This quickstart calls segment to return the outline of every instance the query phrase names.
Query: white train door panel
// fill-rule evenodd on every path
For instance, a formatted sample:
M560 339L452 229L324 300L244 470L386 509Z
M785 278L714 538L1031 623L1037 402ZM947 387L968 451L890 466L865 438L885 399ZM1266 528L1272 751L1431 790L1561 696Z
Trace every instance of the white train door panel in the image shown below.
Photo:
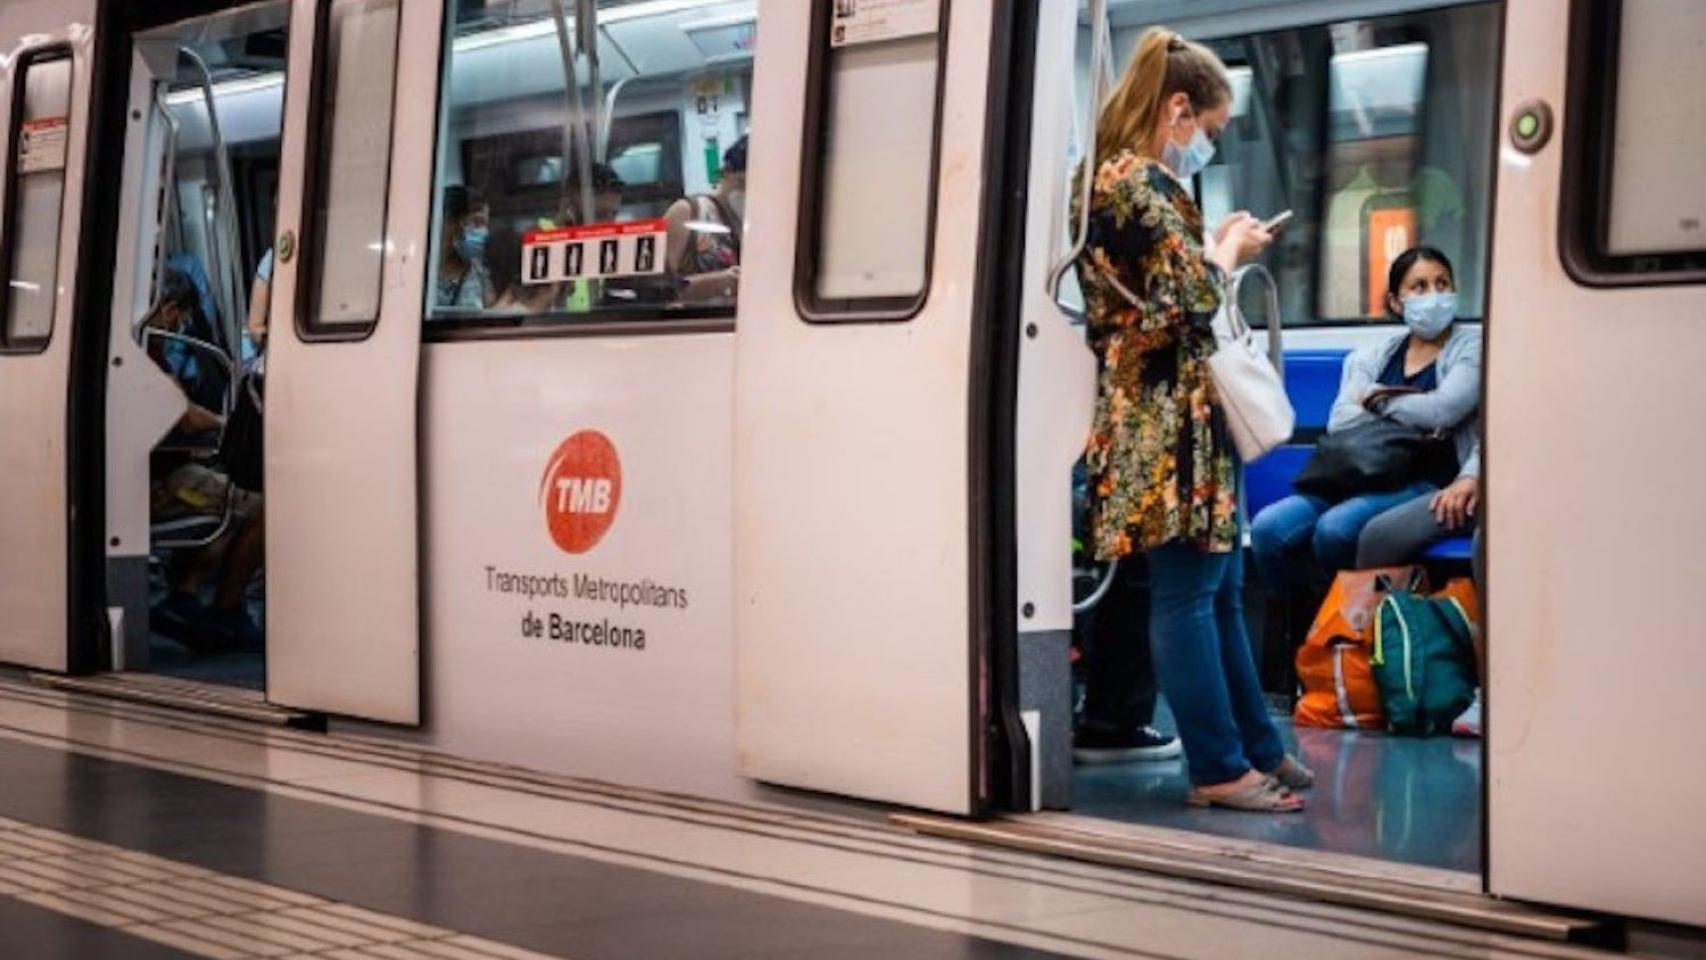
M969 385L992 10L976 3L909 2L866 15L832 3L764 0L753 112L764 126L752 142L752 199L737 328L736 423L736 616L741 771L763 781L964 814L975 806L974 749L980 712L970 620ZM798 78L810 75L804 99Z
M1498 179L1488 393L1489 888L1497 895L1706 926L1706 769L1698 762L1706 705L1701 689L1706 662L1700 619L1700 550L1706 539L1706 434L1696 421L1706 399L1706 188L1699 172L1706 149L1706 109L1695 92L1705 87L1706 7L1692 0L1510 4L1503 95L1504 140ZM1547 112L1556 110L1560 136L1548 137Z
M278 210L276 267L266 364L267 694L275 703L403 724L419 723L419 601L417 543L417 381L430 189L435 100L419 92L436 90L441 4L392 0L317 0L293 3Z
M0 500L0 662L57 671L69 669L69 413L74 294L87 126L94 3L70 1L14 3L0 7L0 48L5 51L0 86L5 122L0 139L0 363L0 471L7 493Z

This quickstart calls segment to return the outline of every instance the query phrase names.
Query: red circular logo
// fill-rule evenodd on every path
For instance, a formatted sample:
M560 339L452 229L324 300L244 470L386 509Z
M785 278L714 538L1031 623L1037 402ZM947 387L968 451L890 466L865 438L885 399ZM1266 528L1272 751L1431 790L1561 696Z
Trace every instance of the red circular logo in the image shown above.
M584 553L598 544L614 522L621 496L621 469L617 451L609 439L599 431L588 430L574 433L557 448L546 467L540 494L547 527L554 542L563 550L572 554Z

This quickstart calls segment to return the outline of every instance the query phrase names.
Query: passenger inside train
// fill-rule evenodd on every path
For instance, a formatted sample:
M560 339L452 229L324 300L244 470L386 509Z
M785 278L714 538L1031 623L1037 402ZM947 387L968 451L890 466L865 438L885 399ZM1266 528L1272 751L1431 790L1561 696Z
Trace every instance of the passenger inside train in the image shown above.
M208 447L205 438L223 432L226 418L189 399L190 385L185 381L183 368L174 366L167 356L165 339L148 339L148 355L186 391L186 411L152 460L151 514L160 523L223 512L228 524L218 537L199 549L174 551L167 565L167 594L151 611L151 627L199 654L258 647L262 641L261 628L247 610L248 589L261 564L265 532L261 496L238 486L205 456L198 456L197 447L218 451L217 442ZM163 276L158 302L139 327L145 339L149 330L176 334L188 327L188 318L198 309L195 289L186 273L169 267ZM217 583L209 604L202 603L203 584L211 578Z
M1135 548L1075 620L1078 684L1073 810L1091 816L1460 870L1479 867L1480 769L1478 672L1480 629L1466 622L1451 699L1452 718L1426 729L1460 737L1399 734L1398 711L1382 714L1369 637L1333 641L1369 673L1350 693L1357 709L1319 725L1301 704L1319 683L1308 641L1318 623L1343 626L1328 588L1336 571L1373 585L1376 569L1419 572L1414 597L1446 608L1455 596L1471 622L1478 617L1470 568L1478 525L1480 338L1484 309L1497 39L1496 6L1474 4L1282 31L1212 37L1205 45L1222 63L1231 100L1224 121L1204 123L1197 103L1181 108L1174 135L1154 146L1153 163L1185 193L1172 209L1202 211L1181 250L1206 239L1202 256L1220 253L1229 217L1245 209L1259 218L1295 211L1260 259L1278 281L1279 317L1248 315L1256 326L1281 325L1287 383L1299 424L1291 443L1242 467L1243 482L1224 509L1183 510L1213 489L1198 466L1191 490L1157 502L1181 505L1125 533ZM1269 819L1195 810L1180 801L1203 802L1201 763L1203 711L1179 701L1203 675L1166 682L1180 633L1166 599L1167 570L1155 570L1156 547L1212 534L1223 516L1232 555L1251 553L1240 618L1252 634L1262 717L1211 712L1226 741L1274 760L1261 734L1268 721L1311 785L1251 781L1229 806L1303 814ZM1407 483L1309 500L1301 490L1318 441L1376 421L1444 431L1436 473ZM1122 488L1105 471L1114 447L1091 444L1088 505L1075 524L1089 549L1121 546L1118 532L1095 530L1096 509ZM1102 342L1104 394L1115 369L1096 318L1132 308L1080 264L1080 282L1091 343ZM1150 291L1143 260L1110 255L1092 216L1091 245L1132 291ZM1192 615L1194 623L1218 628L1222 647L1245 630L1225 615L1238 607L1225 589L1222 601ZM1313 549L1321 516L1364 506L1331 543L1319 563ZM1143 50L1137 31L1114 27L1115 66L1135 70ZM1156 431L1134 398L1122 407L1134 430ZM1148 516L1141 483L1118 517ZM1111 442L1118 425L1104 413L1095 436ZM1245 686L1233 677L1221 695L1229 709ZM1110 83L1103 113L1132 87ZM1320 506L1304 522L1291 516L1300 503ZM1191 49L1183 40L1170 44L1169 61Z
M486 260L486 249L490 231L490 208L483 196L464 186L452 185L443 190L442 211L442 227L435 302L441 307L469 310L482 310L492 305L496 297Z
M747 139L743 136L730 147L723 157L720 178L712 192L685 197L671 205L665 215L668 222L668 261L681 286L681 300L688 302L735 302L738 292L740 253L744 227Z
M1408 435L1390 426L1449 435L1449 443L1436 444L1431 463L1418 463L1401 476L1384 475L1364 481L1323 471L1298 477L1299 493L1264 508L1250 527L1254 561L1268 585L1315 602L1338 571L1413 562L1429 544L1468 527L1479 473L1477 419L1481 386L1481 331L1456 324L1458 305L1451 262L1443 253L1430 247L1415 247L1399 255L1390 265L1386 308L1390 320L1401 320L1408 330L1356 350L1348 358L1326 430L1336 443L1371 456L1395 443L1408 442ZM1406 525L1412 501L1423 506L1418 517ZM1384 521L1370 535L1366 530L1377 517ZM1405 511L1387 519L1388 511Z

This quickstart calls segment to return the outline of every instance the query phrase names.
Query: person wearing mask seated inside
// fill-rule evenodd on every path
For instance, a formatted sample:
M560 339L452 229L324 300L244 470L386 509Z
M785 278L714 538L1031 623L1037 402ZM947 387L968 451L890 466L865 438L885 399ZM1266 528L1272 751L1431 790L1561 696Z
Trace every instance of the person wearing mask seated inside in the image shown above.
M1435 543L1450 538L1472 536L1478 520L1480 450L1478 442L1470 451L1455 480L1443 489L1424 492L1412 499L1389 509L1370 520L1359 537L1356 566L1360 569L1394 566L1412 563Z
M1389 271L1387 309L1392 319L1404 322L1406 331L1352 352L1345 361L1339 392L1330 415L1327 431L1334 434L1382 418L1425 432L1449 433L1460 469L1471 477L1478 472L1477 412L1480 399L1482 344L1480 331L1456 323L1458 304L1452 265L1442 251L1424 246L1407 250L1394 261ZM1318 496L1297 494L1271 504L1257 515L1250 531L1254 559L1270 589L1299 594L1321 589L1338 571L1359 567L1359 541L1369 523L1389 510L1417 501L1442 504L1441 516L1456 526L1466 505L1472 508L1473 482L1462 478L1442 492L1431 478L1415 478L1397 489L1357 494L1335 503ZM1412 559L1427 543L1412 544L1404 559Z
M744 135L728 149L723 156L721 177L711 193L687 197L672 204L664 214L668 224L667 258L671 271L676 275L680 301L691 303L716 302L734 303L738 289L746 185L747 139Z
M156 451L151 460L151 516L156 522L198 515L217 516L230 495L232 511L231 525L222 539L196 552L175 555L168 573L169 595L150 612L151 627L198 652L261 644L261 629L249 616L243 602L248 585L261 565L265 537L261 496L233 485L226 475L186 453ZM196 306L194 283L181 271L169 267L162 277L159 300L141 322L141 328L181 333ZM166 443L218 432L224 426L221 417L185 396L185 410ZM145 343L150 357L183 389L184 385L166 358L163 339L152 339ZM211 608L203 609L200 598L201 584L223 564Z
M439 245L439 258L434 301L437 306L478 311L490 306L498 292L492 288L485 254L489 231L490 208L479 194L462 185L452 185L444 189L441 215L442 229Z

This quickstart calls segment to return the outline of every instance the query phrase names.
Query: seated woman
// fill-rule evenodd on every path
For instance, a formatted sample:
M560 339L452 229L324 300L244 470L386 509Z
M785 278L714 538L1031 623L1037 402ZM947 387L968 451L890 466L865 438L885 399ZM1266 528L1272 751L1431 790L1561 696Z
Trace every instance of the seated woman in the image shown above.
M1359 537L1356 566L1360 569L1393 566L1410 563L1436 542L1452 537L1467 537L1475 532L1478 517L1480 452L1477 444L1463 464L1457 478L1443 490L1426 492L1405 503L1390 508L1368 522Z
M1429 247L1415 247L1398 256L1389 270L1387 309L1393 319L1402 319L1408 331L1353 352L1345 361L1340 390L1329 417L1328 433L1336 433L1380 417L1422 430L1450 431L1461 469L1478 472L1477 410L1480 398L1482 343L1479 331L1456 324L1457 301L1453 268L1444 253ZM1317 589L1340 570L1358 567L1359 539L1368 523L1388 510L1440 492L1432 482L1418 479L1400 489L1356 495L1335 504L1319 497L1297 494L1270 505L1255 518L1251 532L1254 559L1269 588L1284 592ZM1450 502L1461 503L1461 485L1453 484Z

